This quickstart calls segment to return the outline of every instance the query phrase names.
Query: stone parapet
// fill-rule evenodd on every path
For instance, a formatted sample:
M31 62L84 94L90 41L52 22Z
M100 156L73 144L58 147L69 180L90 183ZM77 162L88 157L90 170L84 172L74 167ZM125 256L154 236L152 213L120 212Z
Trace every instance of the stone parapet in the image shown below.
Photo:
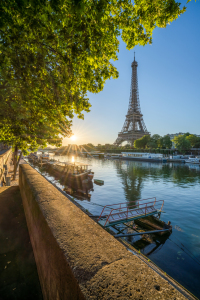
M45 300L54 300L111 299L186 299L186 298L146 264L126 249L123 245L91 219L66 197L36 171L28 165L20 165L19 182L24 209L37 267L43 294Z

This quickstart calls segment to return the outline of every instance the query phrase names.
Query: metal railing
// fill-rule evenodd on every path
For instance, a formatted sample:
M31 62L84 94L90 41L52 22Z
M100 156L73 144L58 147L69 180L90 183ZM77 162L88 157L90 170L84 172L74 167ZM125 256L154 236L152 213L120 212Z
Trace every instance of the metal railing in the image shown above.
M154 206L156 206L161 203L161 208L159 209L161 212L164 204L164 200L156 200L156 197L152 197L154 198L150 198L138 200L138 202L139 203L135 204L135 201L122 203L116 204L106 205L103 209L99 217L98 222L103 216L103 212L105 212L107 208L111 209L110 212L107 217L106 221L104 225L105 226L109 220L110 217L113 216L123 213L126 215L126 218L122 218L124 219L128 219L129 217L129 216L133 210L136 211L143 209L145 210L143 215L145 215L146 217L147 212L147 208L152 207L156 210L159 210ZM142 203L140 203L144 201L148 201L149 202ZM130 205L130 203L132 203L134 202L134 205ZM118 206L117 208L113 208L113 206ZM147 200L151 200L154 199L154 201L149 201ZM129 204L129 206L126 205ZM114 212L117 211L119 212Z

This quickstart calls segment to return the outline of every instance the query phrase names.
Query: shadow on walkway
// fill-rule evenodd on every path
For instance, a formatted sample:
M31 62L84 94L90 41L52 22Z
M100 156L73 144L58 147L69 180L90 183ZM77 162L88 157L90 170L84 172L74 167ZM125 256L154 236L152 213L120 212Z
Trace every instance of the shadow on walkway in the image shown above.
M41 300L43 299L36 266L28 231L20 193L19 186L12 186L10 187L0 187L0 300Z

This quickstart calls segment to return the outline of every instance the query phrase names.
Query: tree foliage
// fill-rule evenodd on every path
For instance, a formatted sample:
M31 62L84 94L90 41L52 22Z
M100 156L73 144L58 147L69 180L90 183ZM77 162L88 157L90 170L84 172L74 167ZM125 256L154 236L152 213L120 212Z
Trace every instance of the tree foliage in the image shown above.
M153 148L158 148L160 143L161 143L161 136L157 134L153 134L155 135L151 136L147 145L147 147L152 149Z
M83 118L83 112L89 112L90 106L87 91L96 93L102 90L106 80L112 77L117 79L118 73L110 60L116 60L119 46L119 35L130 49L137 45L145 45L152 42L152 32L157 27L165 27L186 10L180 8L180 4L173 0L159 0L155 1L137 0L132 4L130 0L82 0L10 0L8 1L0 1L0 136L2 141L15 147L16 152L19 147L25 152L29 149L34 150L47 144L58 145L61 141L61 137L70 135L71 120L76 113L79 118Z
M193 148L197 142L200 141L200 137L199 139L196 135L192 134L188 134L190 135L186 136L186 138L190 143Z
M156 148L167 149L171 149L172 145L172 141L170 140L170 136L168 135L163 136L163 137L157 134L155 134L151 136L145 136L141 139L139 139L134 142L134 147L138 149L141 148L158 149Z
M146 135L141 138L134 141L134 147L140 149L145 149L150 141L150 136L148 135Z
M186 149L187 150L191 149L191 144L189 140L188 140L186 136L182 135L178 135L180 136L175 136L173 140L171 141L173 141L175 146L180 152L184 153Z
M163 139L163 147L167 149L171 149L172 145L172 142L169 135L165 135L162 139Z

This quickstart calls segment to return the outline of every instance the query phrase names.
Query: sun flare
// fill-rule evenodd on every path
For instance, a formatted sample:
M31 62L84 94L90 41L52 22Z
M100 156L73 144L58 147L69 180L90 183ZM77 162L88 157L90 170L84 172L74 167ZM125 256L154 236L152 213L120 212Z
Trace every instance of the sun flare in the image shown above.
M75 135L73 135L73 137L72 135L70 139L73 141L75 141L77 139Z

